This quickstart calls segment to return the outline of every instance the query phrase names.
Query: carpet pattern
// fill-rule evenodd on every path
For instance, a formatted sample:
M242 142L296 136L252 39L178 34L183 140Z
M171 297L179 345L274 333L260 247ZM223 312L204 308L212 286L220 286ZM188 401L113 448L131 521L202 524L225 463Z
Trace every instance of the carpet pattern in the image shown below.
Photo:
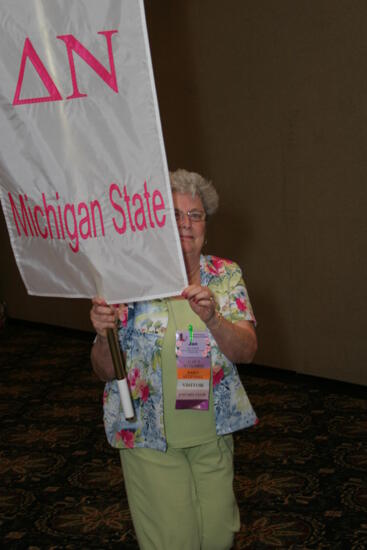
M0 333L0 539L2 547L18 549L111 549L138 550L123 485L118 453L107 445L104 434L101 411L103 385L92 373L89 362L92 334L9 320ZM365 388L253 366L240 368L243 381L260 420L259 426L235 434L235 489L241 511L242 527L236 541L237 549L337 549L360 550L367 548L367 400Z

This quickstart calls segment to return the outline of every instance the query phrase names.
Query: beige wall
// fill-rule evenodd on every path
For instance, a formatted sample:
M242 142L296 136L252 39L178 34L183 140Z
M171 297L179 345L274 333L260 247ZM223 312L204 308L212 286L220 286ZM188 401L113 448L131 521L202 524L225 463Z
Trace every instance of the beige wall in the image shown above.
M293 0L250 2L246 0L174 0L149 0L146 6L152 53L168 159L171 168L185 167L199 171L213 179L220 193L222 208L209 227L207 251L237 260L243 268L259 324L260 349L256 361L263 364L331 378L366 384L367 340L366 336L367 298L366 222L367 130L367 80L365 66L367 47L367 6L363 1ZM0 241L5 267L1 272L0 293L9 302L9 313L15 317L88 328L87 302L27 298L15 272L14 264L1 222Z

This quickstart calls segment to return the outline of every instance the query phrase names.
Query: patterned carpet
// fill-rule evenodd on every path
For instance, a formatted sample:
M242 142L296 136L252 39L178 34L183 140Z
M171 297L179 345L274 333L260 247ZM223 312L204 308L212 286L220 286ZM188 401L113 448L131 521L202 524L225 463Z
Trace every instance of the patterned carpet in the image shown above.
M2 547L18 549L113 549L136 550L137 546L123 487L118 455L105 441L101 415L102 384L92 374L88 361L92 334L12 321L0 333L0 412L1 416L0 447L0 536ZM243 380L260 419L258 427L236 434L236 471L235 488L241 510L242 528L236 543L238 549L334 549L361 550L367 548L367 402L364 388L251 366L242 368Z

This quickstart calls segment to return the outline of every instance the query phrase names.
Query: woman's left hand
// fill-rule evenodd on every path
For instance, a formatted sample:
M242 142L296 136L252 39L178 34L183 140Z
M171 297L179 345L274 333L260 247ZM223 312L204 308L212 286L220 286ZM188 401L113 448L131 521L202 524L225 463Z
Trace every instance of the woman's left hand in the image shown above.
M201 319L205 324L209 321L214 317L216 310L216 305L215 298L211 290L207 287L203 287L199 285L190 285L183 290L182 295L184 298L188 300L190 305L192 309Z
M212 335L215 339L219 348L226 357L234 363L247 363L251 362L257 349L257 342L256 333L252 322L245 320L238 321L234 323L229 320L225 319L216 313L216 303L214 295L208 287L204 287L197 285L190 285L182 291L182 296L188 300L192 309L208 327Z

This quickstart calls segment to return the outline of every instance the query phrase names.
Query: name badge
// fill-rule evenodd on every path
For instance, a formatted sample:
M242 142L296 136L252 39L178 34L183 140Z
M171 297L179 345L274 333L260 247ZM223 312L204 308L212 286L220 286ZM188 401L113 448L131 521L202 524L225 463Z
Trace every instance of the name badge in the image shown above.
M176 331L176 338L177 383L176 396L176 409L186 409L209 410L209 398L211 371L210 343L207 331L201 331L193 332L191 325L188 331Z

